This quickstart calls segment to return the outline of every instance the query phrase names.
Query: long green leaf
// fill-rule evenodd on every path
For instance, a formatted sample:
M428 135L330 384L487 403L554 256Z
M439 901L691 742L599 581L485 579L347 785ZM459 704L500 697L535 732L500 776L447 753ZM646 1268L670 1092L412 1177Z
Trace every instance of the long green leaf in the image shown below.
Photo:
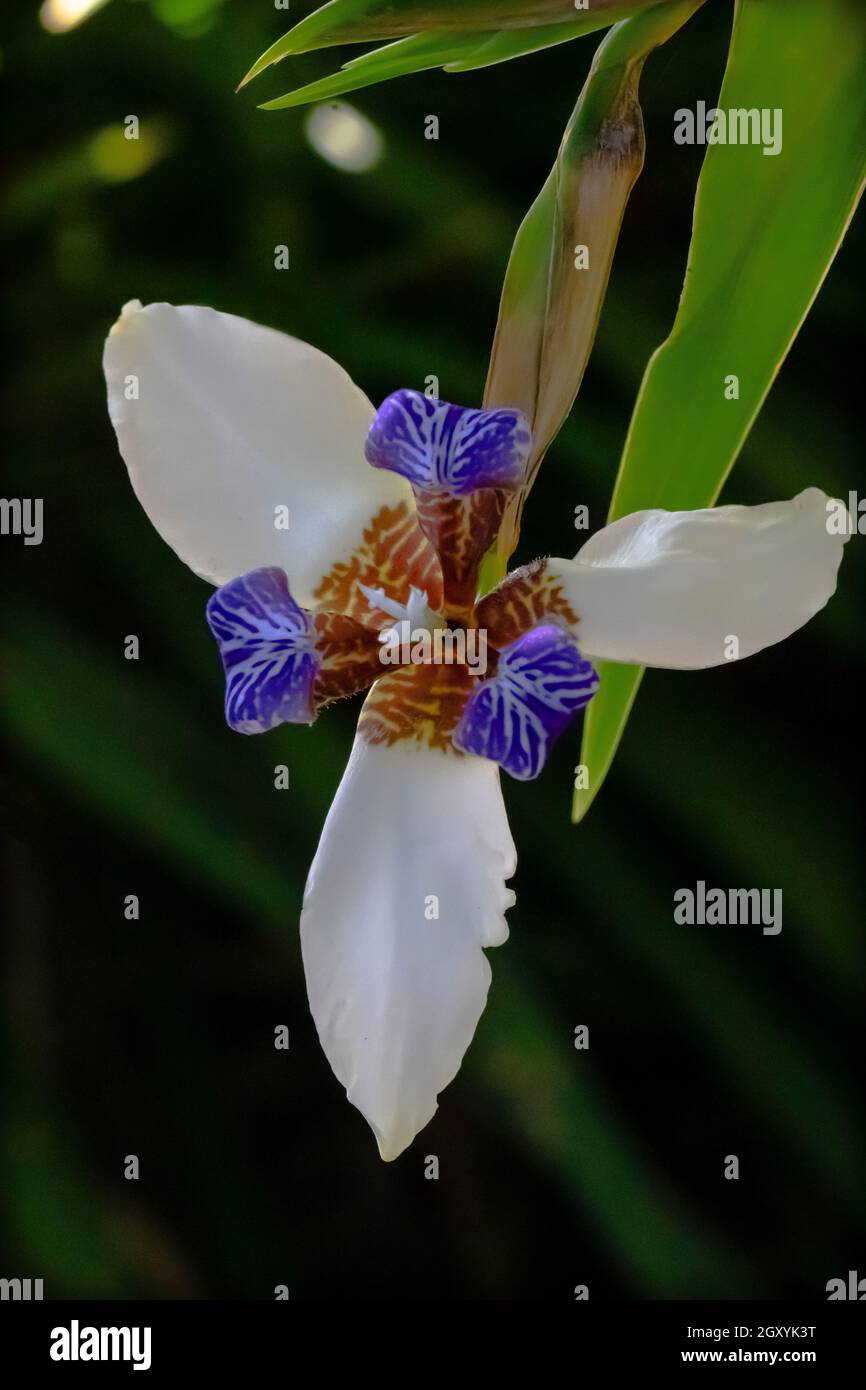
M563 24L497 32L468 32L440 30L415 34L384 45L346 61L338 71L260 105L262 110L281 110L330 99L385 81L440 67L449 72L464 72L493 65L555 46L609 25L618 15L636 11L642 2L621 5L616 12ZM249 74L240 85L251 79Z
M777 155L764 155L761 145L709 145L699 180L692 237L682 297L672 332L650 360L634 410L610 510L610 520L643 508L694 509L713 504L833 260L864 185L866 22L848 0L738 0L728 63L718 104L723 110L761 108L782 111L782 148ZM601 689L588 709L580 761L588 768L588 787L575 793L573 819L581 820L599 791L622 735L642 676L641 668L603 665ZM738 378L739 399L728 399L724 384L730 375Z
M551 47L610 26L614 23L632 17L647 8L646 0L620 0L616 7L600 10L596 7L581 16L576 16L565 22L528 29L505 29L486 35L476 35L470 52L445 64L445 70L449 72L464 72L490 66ZM662 0L653 0L657 5Z
M418 34L448 31L470 35L471 43L484 40L503 30L529 30L545 27L573 26L578 34L609 25L639 9L658 4L661 0L593 0L590 13L576 15L574 0L332 0L302 20L266 50L243 77L241 87L283 58L341 44L376 41Z
M435 34L421 33L383 46L350 60L338 72L303 86L280 97L260 104L261 110L278 110L301 106L311 102L322 101L391 79L443 66L447 62L473 50L479 36L440 32Z

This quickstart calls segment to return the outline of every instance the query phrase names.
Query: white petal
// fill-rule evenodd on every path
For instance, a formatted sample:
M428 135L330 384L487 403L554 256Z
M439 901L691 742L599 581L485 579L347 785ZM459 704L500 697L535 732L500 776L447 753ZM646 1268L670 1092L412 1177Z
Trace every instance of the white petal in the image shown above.
M302 948L310 1003L322 1046L339 1081L375 1131L382 1159L395 1159L435 1114L437 1095L454 1078L486 1002L491 972L482 948L502 944L508 936L504 913L515 899L504 883L517 864L494 763L445 753L411 743L371 746L358 737L331 810L309 875L301 921Z
M320 579L336 561L346 561L378 508L412 496L402 478L367 466L362 450L374 408L341 367L320 351L296 339L238 317L202 307L128 304L106 341L104 360L110 413L136 494L159 532L195 572L218 584L256 568L277 565L287 570L293 598L307 606ZM289 508L289 530L275 527L277 507Z
M598 658L659 667L703 668L750 655L789 636L819 611L833 594L845 539L828 531L828 498L814 487L791 500L752 507L728 506L691 512L640 511L615 522L593 536L573 560L549 560L549 573L558 579L578 618L577 636L584 654Z

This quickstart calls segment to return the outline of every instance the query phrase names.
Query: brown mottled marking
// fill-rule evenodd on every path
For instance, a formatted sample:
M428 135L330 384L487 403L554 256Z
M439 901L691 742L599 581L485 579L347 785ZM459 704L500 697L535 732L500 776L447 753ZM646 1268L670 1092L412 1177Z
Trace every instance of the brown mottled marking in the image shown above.
M466 497L455 497L445 493L417 492L418 522L439 558L444 581L444 615L449 618L467 618L474 602L481 562L496 537L503 511L505 495L500 489L480 489Z
M475 610L475 622L478 627L486 629L488 644L501 650L538 623L556 620L572 625L578 624L578 618L565 597L559 581L547 571L547 559L539 558L509 574L493 591L480 601Z
M335 700L348 697L360 691L368 689L381 673L380 644L377 633L343 614L322 612L311 615L317 634L316 648L321 664L314 681L312 698L316 711Z
M321 608L344 614L377 631L383 626L394 622L392 617L370 608L358 584L384 589L388 596L401 603L406 603L412 584L425 591L432 609L441 608L443 591L441 570L436 556L419 525L415 514L405 500L394 507L383 506L363 533L363 541L347 562L337 562L323 579L313 596Z
M464 666L424 664L404 666L387 674L377 681L364 703L357 730L368 743L392 745L401 740L412 740L432 749L438 749L460 756L451 742L451 736L476 681Z

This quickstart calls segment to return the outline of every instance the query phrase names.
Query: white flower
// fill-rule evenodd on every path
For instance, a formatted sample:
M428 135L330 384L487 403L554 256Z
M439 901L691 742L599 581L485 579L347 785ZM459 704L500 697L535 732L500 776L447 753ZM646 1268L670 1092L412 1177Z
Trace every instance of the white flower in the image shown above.
M476 603L479 562L495 538L506 495L520 485L530 442L520 411L472 412L402 390L375 410L338 364L296 339L208 308L127 304L105 345L109 409L135 491L158 531L195 572L219 587L207 607L227 673L226 717L241 732L261 732L283 721L311 722L328 701L370 686L352 753L309 874L301 920L303 958L312 1013L332 1069L375 1131L383 1159L395 1158L435 1113L438 1094L456 1074L486 1002L491 973L483 949L505 942L515 856L499 786L499 766L520 778L536 776L552 741L597 689L590 657L682 668L719 665L733 654L747 656L790 635L825 604L834 590L845 537L828 534L826 497L814 488L787 502L686 513L643 512L604 527L573 559L538 561L515 572ZM485 681L459 666L382 668L378 640L399 613L431 627L483 627L497 660ZM288 530L274 523L288 507Z

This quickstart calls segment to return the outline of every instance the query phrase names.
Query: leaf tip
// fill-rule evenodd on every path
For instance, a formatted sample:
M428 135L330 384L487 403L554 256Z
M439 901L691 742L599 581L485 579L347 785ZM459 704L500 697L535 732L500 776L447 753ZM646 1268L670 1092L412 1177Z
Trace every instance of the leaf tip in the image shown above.
M594 798L592 794L582 790L579 790L574 793L571 812L571 820L572 824L577 825L583 821L590 808Z

